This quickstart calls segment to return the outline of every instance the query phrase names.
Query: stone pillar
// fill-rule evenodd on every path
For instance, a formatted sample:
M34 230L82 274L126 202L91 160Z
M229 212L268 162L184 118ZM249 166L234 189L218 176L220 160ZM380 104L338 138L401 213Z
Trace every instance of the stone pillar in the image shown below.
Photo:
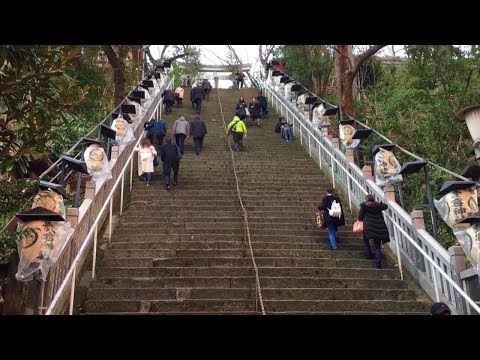
M419 210L415 210L410 213L412 220L413 229L414 233L418 230L425 230L425 225L423 212ZM412 249L411 250L412 255L415 254L414 258L416 266L420 271L425 272L426 268L426 263L424 258L422 254L420 254L418 250L411 245L409 245L408 249ZM420 241L417 239L417 245L422 246ZM413 236L413 237L415 241L415 236Z
M462 247L457 245L458 246L451 246L448 250L451 260L451 264L453 269L459 274L463 271L467 269L467 264L465 260L465 254Z
M386 199L389 201L395 201L395 194L393 185L387 185L383 187L383 190L385 194Z
M67 222L74 228L78 225L79 217L79 209L77 208L73 208L73 207L67 209Z
M117 159L119 155L119 147L115 145L112 145L111 148L111 159Z
M89 181L86 183L85 194L84 198L87 199L93 200L93 199L95 195L95 191L96 185L95 181Z
M352 149L346 149L346 154L347 162L354 163L354 150Z
M420 229L425 230L425 226L423 212L419 210L415 210L413 211L412 211L410 215L411 215L413 226L416 229Z
M363 169L363 174L365 179L372 180L373 182L374 178L372 172L372 167L369 165L364 165L362 169Z
M332 144L333 148L338 149L339 149L339 138L332 138Z

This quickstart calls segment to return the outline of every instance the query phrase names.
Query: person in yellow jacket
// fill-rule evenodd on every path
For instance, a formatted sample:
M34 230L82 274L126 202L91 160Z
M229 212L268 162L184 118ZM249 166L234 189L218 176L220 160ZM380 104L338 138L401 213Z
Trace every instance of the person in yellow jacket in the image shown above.
M245 123L237 116L235 116L232 121L231 121L227 127L227 135L232 134L234 142L234 151L238 151L243 148L243 147L242 143L244 138L246 139L247 129Z

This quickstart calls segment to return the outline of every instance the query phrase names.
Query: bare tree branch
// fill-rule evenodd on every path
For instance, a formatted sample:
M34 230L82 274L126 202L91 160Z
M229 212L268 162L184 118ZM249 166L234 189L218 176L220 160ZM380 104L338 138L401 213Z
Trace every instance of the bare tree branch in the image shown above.
M359 56L354 63L352 68L351 69L352 76L355 76L359 70L361 65L369 58L372 56L384 47L387 45L373 45Z
M160 61L163 60L164 56L166 51L169 46L170 45L164 45L164 48L163 48L159 59Z

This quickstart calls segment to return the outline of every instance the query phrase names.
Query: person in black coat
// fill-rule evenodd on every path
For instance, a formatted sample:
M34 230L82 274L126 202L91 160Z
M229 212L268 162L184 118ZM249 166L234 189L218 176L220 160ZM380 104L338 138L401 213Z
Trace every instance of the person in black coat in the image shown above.
M193 105L197 114L200 114L201 110L201 105L203 98L203 94L201 86L195 86L191 91L190 96L192 103L192 107Z
M266 117L268 117L268 113L267 98L264 96L263 95L261 91L257 97L257 100L260 105L261 111L261 118L263 119Z
M195 153L200 156L200 151L202 151L203 143L203 139L207 133L207 126L204 121L197 116L197 117L194 118L190 124L190 136L192 137L193 141L195 144Z
M327 189L326 195L323 199L321 204L317 208L324 211L324 218L327 228L329 236L330 243L332 250L337 250L338 234L338 226L344 226L345 222L344 213L340 198L334 194L334 189ZM341 209L341 214L340 218L330 216L329 211L331 208L333 201L340 203Z
M170 177L171 171L173 168L174 176L174 185L178 185L178 179L179 167L181 156L180 150L178 146L172 143L172 139L169 135L165 139L165 144L161 146L159 151L160 157L163 163L163 173L165 180L166 191L170 191Z
M254 126L260 126L260 120L256 120L260 118L261 114L261 110L260 105L255 97L253 97L252 100L253 101L249 103L249 107L250 117L252 121Z
M173 105L175 101L175 95L174 91L170 90L171 89L166 89L162 94L161 96L165 105L165 112L168 116L169 113L171 113Z
M243 121L247 118L247 114L246 109L247 109L247 105L245 101L243 96L240 96L239 101L236 106L236 110L235 114Z
M382 256L381 251L381 244L389 242L390 240L388 229L384 220L382 212L383 211L388 209L388 205L384 203L375 201L374 195L367 195L365 202L361 204L359 215L359 220L363 221L363 233L365 249L367 258L369 259L373 258L370 246L370 239L372 239L375 247L375 259L377 268L382 268L381 263Z

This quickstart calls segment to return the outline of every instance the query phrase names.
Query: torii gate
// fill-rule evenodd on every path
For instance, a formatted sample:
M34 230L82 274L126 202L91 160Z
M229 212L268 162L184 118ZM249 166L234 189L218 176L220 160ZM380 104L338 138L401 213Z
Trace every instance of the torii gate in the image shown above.
M229 76L218 76L218 72L231 72L232 67L240 68L242 71L249 72L251 68L251 64L228 65L207 65L201 64L199 72L209 72L213 73L213 77L216 89L218 87L218 83L219 79L229 80ZM177 63L180 69L184 69L187 65L185 63L177 61Z

